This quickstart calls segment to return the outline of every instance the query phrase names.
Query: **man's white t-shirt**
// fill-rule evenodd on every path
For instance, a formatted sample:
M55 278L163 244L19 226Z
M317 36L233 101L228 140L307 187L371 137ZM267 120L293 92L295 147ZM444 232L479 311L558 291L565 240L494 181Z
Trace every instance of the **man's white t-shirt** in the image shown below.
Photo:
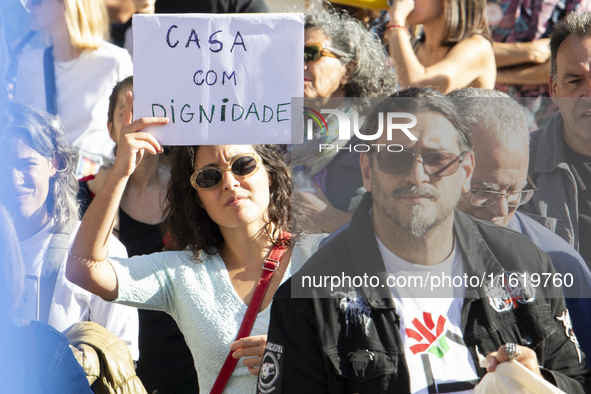
M438 392L448 384L465 384L469 386L477 383L478 379L472 357L463 342L461 327L461 316L465 291L465 287L454 287L442 288L438 294L429 298L424 298L428 293L426 289L415 285L415 280L406 280L407 287L391 287L394 298L397 313L400 317L400 332L410 375L411 394L427 394L430 388L440 387ZM428 277L446 275L450 277L464 275L462 256L455 244L452 253L442 263L432 266L426 266L412 263L402 259L390 251L379 239L376 234L378 245L387 272L392 276L421 277L424 282ZM472 389L464 390L460 389L452 392L465 394L472 393Z
M49 315L48 324L61 332L65 332L74 324L81 321L93 321L106 328L126 342L130 349L134 360L139 359L138 340L139 325L137 309L125 306L109 303L67 280L65 276L67 253L58 273ZM53 222L51 222L30 238L20 242L20 246L25 268L25 274L39 278L41 274L44 259L48 249L52 234L49 230ZM127 257L126 249L115 237L111 236L108 257ZM26 297L29 301L37 299L37 294L31 292L39 290L33 285L28 285ZM77 227L70 237L70 248L76 235ZM32 316L20 316L30 321Z

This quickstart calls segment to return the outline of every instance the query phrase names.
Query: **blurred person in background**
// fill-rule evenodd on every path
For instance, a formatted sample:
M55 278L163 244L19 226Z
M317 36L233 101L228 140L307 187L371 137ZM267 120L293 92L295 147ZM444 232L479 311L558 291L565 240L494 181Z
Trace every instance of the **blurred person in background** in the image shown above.
M58 115L64 124L69 142L79 148L90 163L86 174L96 172L104 157L112 156L113 143L105 131L107 121L108 99L114 85L119 81L132 74L131 58L126 51L104 41L108 34L108 19L104 0L30 0L29 4L31 29L47 34L51 40L52 47L34 50L23 55L19 63L15 100Z
M137 364L137 372L148 393L162 394L169 393L198 393L199 389L193 358L177 325L173 318L164 311L138 310L139 322L139 344L140 358ZM113 230L125 247L129 257L162 251L165 245L164 236L160 228L164 215L164 203L169 173L168 169L161 164L161 155L146 155L131 176L121 199ZM133 77L128 77L116 85L110 98L108 125L110 137L117 142L121 131L123 112L128 92L133 92ZM112 173L112 168L101 167L99 174L86 177L79 181L80 188L78 195L83 216L95 195L99 193L105 180Z
M394 61L402 89L412 86L421 87L431 87L444 93L463 87L493 88L496 76L495 59L485 13L486 3L482 0L394 0L389 10L390 20L385 32L389 48L390 55ZM408 26L413 26L413 37L409 32ZM422 30L417 26L422 24Z
M110 26L110 41L114 44L120 47L124 47L125 39L125 34L128 28L131 26L133 14L137 12L136 6L134 0L105 0Z
M389 63L387 54L376 36L371 34L360 22L352 18L346 13L323 9L311 8L305 13L304 50L304 97L317 99L309 102L316 104L327 102L330 108L336 108L344 112L349 116L356 112L360 113L360 126L363 120L361 113L363 107L353 100L345 98L387 97L397 89L396 73ZM349 140L339 140L338 120L335 115L325 115L328 128L315 128L313 138L305 141L303 145L291 145L291 163L293 167L305 164L305 174L313 179L316 185L316 194L305 193L306 206L314 223L323 230L331 232L349 221L351 217L350 209L351 199L357 196L358 189L362 187L359 162L359 153L349 148L360 141L355 135ZM319 144L332 144L336 148L319 152Z
M92 394L84 371L77 361L69 347L69 341L66 336L45 323L37 320L28 321L17 317L15 311L25 293L25 270L19 247L19 243L10 214L0 202L0 346L2 350L0 354L0 385L4 393L33 394Z
M6 152L0 156L0 181L3 187L0 191L0 199L13 218L25 265L25 274L28 275L25 299L18 309L18 315L27 320L40 320L63 332L79 321L94 321L124 340L129 347L134 359L138 359L137 340L138 330L137 309L109 304L68 281L65 276L66 250L76 234L78 223L78 205L76 199L78 187L74 172L76 161L76 150L67 143L63 129L57 118L28 106L17 103L8 103L0 110L0 141ZM115 239L109 252L117 256L127 256L124 247Z

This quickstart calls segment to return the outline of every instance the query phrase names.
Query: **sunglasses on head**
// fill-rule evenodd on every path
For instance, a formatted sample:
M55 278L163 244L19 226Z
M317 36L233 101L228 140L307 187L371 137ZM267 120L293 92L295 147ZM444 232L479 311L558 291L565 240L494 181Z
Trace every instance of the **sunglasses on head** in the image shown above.
M379 169L383 172L392 175L402 176L408 173L414 165L415 159L420 158L422 162L424 171L429 176L443 177L451 175L455 173L464 159L465 154L469 152L464 151L459 154L444 152L429 152L418 154L411 152L387 152L371 153L375 156Z
M330 47L323 43L310 43L304 46L304 61L310 63L318 61L322 56L326 56L341 59L339 58L347 57L346 53L335 48Z
M193 173L190 179L191 185L197 190L210 190L219 186L223 178L224 172L228 171L232 173L234 177L245 178L256 173L262 163L260 156L254 152L245 152L234 157L226 168L220 168L212 166L207 166L197 170Z

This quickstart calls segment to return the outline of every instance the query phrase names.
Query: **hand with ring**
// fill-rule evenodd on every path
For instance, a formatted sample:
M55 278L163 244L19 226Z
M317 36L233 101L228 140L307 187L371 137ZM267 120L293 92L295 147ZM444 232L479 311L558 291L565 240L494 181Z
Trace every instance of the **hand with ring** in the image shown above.
M486 356L487 362L487 372L494 372L498 364L512 360L515 360L536 374L542 377L539 367L536 353L528 347L520 346L515 343L508 343L503 345L495 352L490 353Z

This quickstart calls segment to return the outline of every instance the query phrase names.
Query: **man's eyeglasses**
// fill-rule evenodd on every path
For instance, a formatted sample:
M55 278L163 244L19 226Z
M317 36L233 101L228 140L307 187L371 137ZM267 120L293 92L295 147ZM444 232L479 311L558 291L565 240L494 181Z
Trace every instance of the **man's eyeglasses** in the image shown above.
M229 171L236 177L245 178L256 173L256 172L262 164L261 158L254 152L245 152L247 153L240 154L233 158L229 165L224 169L212 166L207 166L195 171L190 178L191 185L197 190L211 190L219 186L223 178L224 172Z
M330 47L323 43L310 43L304 46L304 61L310 63L318 61L322 56L326 56L340 59L341 58L348 57L346 53L335 48Z
M506 198L508 207L517 207L525 204L530 200L537 189L530 177L528 175L527 180L531 188L530 189L507 193L503 193L487 190L470 190L473 194L471 200L471 204L477 207L488 207L492 206L498 202L500 198L504 197Z
M465 156L468 152L464 151L459 154L444 152L436 152L416 153L401 151L403 152L386 152L372 153L375 157L380 170L385 173L399 176L407 174L413 166L416 159L420 158L426 175L439 177L450 176L456 172L463 161Z

